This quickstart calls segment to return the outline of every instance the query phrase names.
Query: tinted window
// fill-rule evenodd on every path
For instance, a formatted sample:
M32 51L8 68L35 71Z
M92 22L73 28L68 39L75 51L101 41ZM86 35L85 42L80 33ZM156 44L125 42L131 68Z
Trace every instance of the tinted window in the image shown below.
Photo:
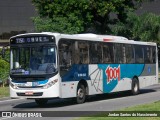
M134 50L133 45L130 45L126 44L125 47L126 59L126 63L134 63L135 62L134 55Z
M145 46L143 47L144 51L144 62L147 63L152 63L152 48L149 46Z
M62 39L61 41L60 39L59 46L59 58L60 72L62 76L68 71L69 71L69 70L73 63L74 64L88 64L89 62L89 46L87 41L70 40L68 39Z
M114 48L112 43L105 43L103 46L102 52L103 54L103 59L102 63L114 63Z
M144 63L143 51L143 47L140 45L135 45L135 62L138 63Z
M89 50L90 60L90 64L95 64L102 63L102 44L100 43L94 42L90 42L89 47L90 47Z
M156 47L148 46L144 46L144 57L145 63L152 64L150 63L155 63L156 61Z
M74 52L75 42L71 40L67 40L63 39L65 40L60 40L59 45L59 59L60 71L61 75L64 75L69 69L74 62L73 58L72 56L74 55L73 50Z
M156 47L152 47L152 59L153 61L151 62L156 63Z
M88 55L89 57L88 53L89 55L88 51L89 49L88 42L86 41L75 41L77 42L75 43L78 44L78 47L77 49L77 45L76 46L75 49L75 54L78 54L74 56L76 56L75 62L79 63L78 62L81 64L88 64L89 63L89 59Z
M115 44L115 62L118 63L126 63L126 57L125 52L125 48L123 44Z

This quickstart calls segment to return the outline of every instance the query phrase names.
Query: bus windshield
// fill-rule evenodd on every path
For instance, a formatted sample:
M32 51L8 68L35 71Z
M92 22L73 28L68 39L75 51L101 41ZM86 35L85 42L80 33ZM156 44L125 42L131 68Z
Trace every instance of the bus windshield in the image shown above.
M30 75L47 74L51 74L57 71L56 59L56 47L54 46L35 46L33 47L15 47L11 48L11 72L9 72L13 75Z

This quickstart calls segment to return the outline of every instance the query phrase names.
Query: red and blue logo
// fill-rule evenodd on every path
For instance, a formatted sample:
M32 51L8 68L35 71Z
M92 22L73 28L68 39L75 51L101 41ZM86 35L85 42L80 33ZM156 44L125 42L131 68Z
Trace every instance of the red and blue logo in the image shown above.
M105 93L109 93L113 91L114 89L123 78L132 78L129 80L133 80L132 79L135 75L140 76L143 71L144 67L144 64L135 64L137 65L133 64L98 64L98 68L101 69L102 69L103 73L102 76L103 74L103 92Z
M109 84L112 80L116 80L120 81L121 75L120 77L121 73L120 65L117 67L110 67L110 64L105 71L107 78L107 83Z

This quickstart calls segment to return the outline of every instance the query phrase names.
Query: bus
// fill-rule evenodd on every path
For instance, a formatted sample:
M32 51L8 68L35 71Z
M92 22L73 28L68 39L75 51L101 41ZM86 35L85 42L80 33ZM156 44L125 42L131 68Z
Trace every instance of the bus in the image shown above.
M78 103L84 103L88 95L102 94L107 93L130 90L133 95L139 94L141 88L158 83L158 64L157 47L156 43L150 42L146 42L130 40L124 37L119 36L105 35L100 35L88 33L84 34L72 34L74 35L46 32L40 33L29 33L17 35L10 38L10 98L20 98L35 99L35 102L39 105L45 105L49 99L58 98L73 98Z

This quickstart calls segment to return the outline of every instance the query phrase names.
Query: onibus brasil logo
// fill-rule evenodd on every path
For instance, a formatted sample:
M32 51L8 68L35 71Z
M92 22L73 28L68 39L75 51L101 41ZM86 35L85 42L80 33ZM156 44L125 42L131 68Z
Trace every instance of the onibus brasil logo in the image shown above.
M110 67L110 65L109 65L106 70L105 72L107 77L107 83L109 83L114 80L117 80L117 78L119 82L120 80L120 76L121 72L120 69L120 65L117 67Z

